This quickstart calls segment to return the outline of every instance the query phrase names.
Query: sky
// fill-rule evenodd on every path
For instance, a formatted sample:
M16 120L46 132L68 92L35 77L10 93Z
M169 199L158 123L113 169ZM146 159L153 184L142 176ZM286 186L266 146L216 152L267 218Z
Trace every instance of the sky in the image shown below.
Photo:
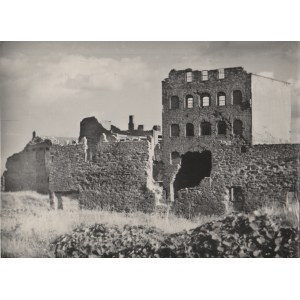
M300 43L296 42L0 42L0 92L1 126L1 174L4 170L7 157L22 150L31 138L34 129L39 135L70 137L78 137L80 121L85 117L94 116L99 120L108 120L122 129L127 129L129 115L135 115L135 125L144 124L146 130L157 124L161 125L161 81L166 78L171 69L185 69L204 70L242 66L246 71L285 81L292 82L292 142L299 142L300 114Z

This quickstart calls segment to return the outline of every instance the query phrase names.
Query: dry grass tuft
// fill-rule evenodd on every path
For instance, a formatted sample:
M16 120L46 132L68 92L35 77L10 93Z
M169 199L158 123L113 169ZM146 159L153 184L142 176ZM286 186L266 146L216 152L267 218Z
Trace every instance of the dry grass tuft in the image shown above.
M98 223L122 226L126 224L131 225L142 225L159 228L167 233L171 233L190 229L200 225L212 219L208 217L199 218L194 220L188 220L170 215L168 219L158 214L130 213L122 213L94 210L79 210L77 201L63 196L64 211L52 210L49 209L49 200L47 195L43 195L30 191L21 191L23 192L2 193L1 232L1 257L53 257L53 253L49 249L49 245L54 239L60 235L68 233L79 226L88 226Z
M50 243L60 235L69 233L74 229L80 226L89 226L95 224L102 224L122 226L127 224L130 225L142 225L151 227L155 227L166 233L173 233L191 229L217 218L218 217L201 217L191 220L180 218L170 214L168 218L158 214L129 213L122 213L94 210L80 210L78 207L78 202L67 197L63 197L64 211L54 211L49 209L49 200L47 195L43 195L30 191L21 191L23 192L2 193L1 214L1 257L52 257L55 255L50 250ZM285 225L291 226L299 228L299 203L296 203L288 208L270 207L262 209L263 212L279 220Z
M299 201L295 201L286 206L280 206L276 205L265 207L260 210L262 213L266 213L267 215L272 216L272 218L277 220L280 221L283 226L288 226L296 228L300 229L299 228L299 216L300 212L299 207Z

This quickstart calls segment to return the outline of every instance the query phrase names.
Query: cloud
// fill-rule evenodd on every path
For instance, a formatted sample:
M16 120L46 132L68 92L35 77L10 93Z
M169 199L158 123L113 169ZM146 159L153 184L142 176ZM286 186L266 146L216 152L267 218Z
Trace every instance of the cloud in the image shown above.
M22 90L23 97L27 96L30 103L42 103L59 101L90 92L105 91L119 91L125 88L129 85L141 85L147 86L147 81L150 75L147 64L139 57L114 59L110 58L87 57L79 55L62 55L53 60L42 59L36 60L32 57L27 57L22 55L14 58L0 58L0 75L1 83L5 88L7 93L16 97L18 91Z
M101 89L110 90L120 90L127 84L131 84L146 79L148 71L146 66L139 57L135 58L123 58L119 60L108 58L101 58L77 56L72 55L63 58L58 64L49 66L49 70L51 73L55 73L59 70L62 86L71 89L90 89L103 90Z
M27 57L23 55L17 55L19 56L12 58L14 59L3 57L0 58L0 76L1 82L7 82L11 80L16 80L21 79L25 77L29 77L35 73L29 72L32 67Z

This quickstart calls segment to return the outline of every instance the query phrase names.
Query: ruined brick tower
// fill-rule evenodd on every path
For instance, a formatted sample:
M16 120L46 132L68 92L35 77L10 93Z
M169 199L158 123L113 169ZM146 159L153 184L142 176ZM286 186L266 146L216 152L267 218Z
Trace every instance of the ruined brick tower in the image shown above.
M171 69L168 77L162 83L162 125L163 129L162 156L165 171L164 180L164 186L171 202L176 198L175 207L179 205L182 199L182 207L209 213L223 212L227 205L234 202L236 207L251 207L250 192L257 198L265 196L257 181L267 181L268 174L262 175L258 170L258 161L263 155L272 157L280 160L281 150L289 148L289 144L291 114L290 93L290 85L284 82L249 73L241 67L223 69L196 71L189 69L176 71ZM247 170L253 159L253 171L257 173L256 179L252 178ZM268 182L265 183L264 189L268 190ZM281 190L279 182L277 189ZM205 200L209 202L204 205Z

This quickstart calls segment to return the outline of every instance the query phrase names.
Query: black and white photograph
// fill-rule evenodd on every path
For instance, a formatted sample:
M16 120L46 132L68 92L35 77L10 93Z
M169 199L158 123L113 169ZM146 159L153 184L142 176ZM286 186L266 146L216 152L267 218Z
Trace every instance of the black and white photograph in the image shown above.
M300 117L299 42L204 41L194 42L0 42L1 133L1 258L298 258L300 254L299 241L299 135Z
M0 0L0 188L0 299L51 300L55 299L182 300L193 299L210 300L297 299L299 292L300 245L299 241L300 141L300 55L299 8L294 0L279 1L197 0L154 0L150 1L132 0L25 0Z

